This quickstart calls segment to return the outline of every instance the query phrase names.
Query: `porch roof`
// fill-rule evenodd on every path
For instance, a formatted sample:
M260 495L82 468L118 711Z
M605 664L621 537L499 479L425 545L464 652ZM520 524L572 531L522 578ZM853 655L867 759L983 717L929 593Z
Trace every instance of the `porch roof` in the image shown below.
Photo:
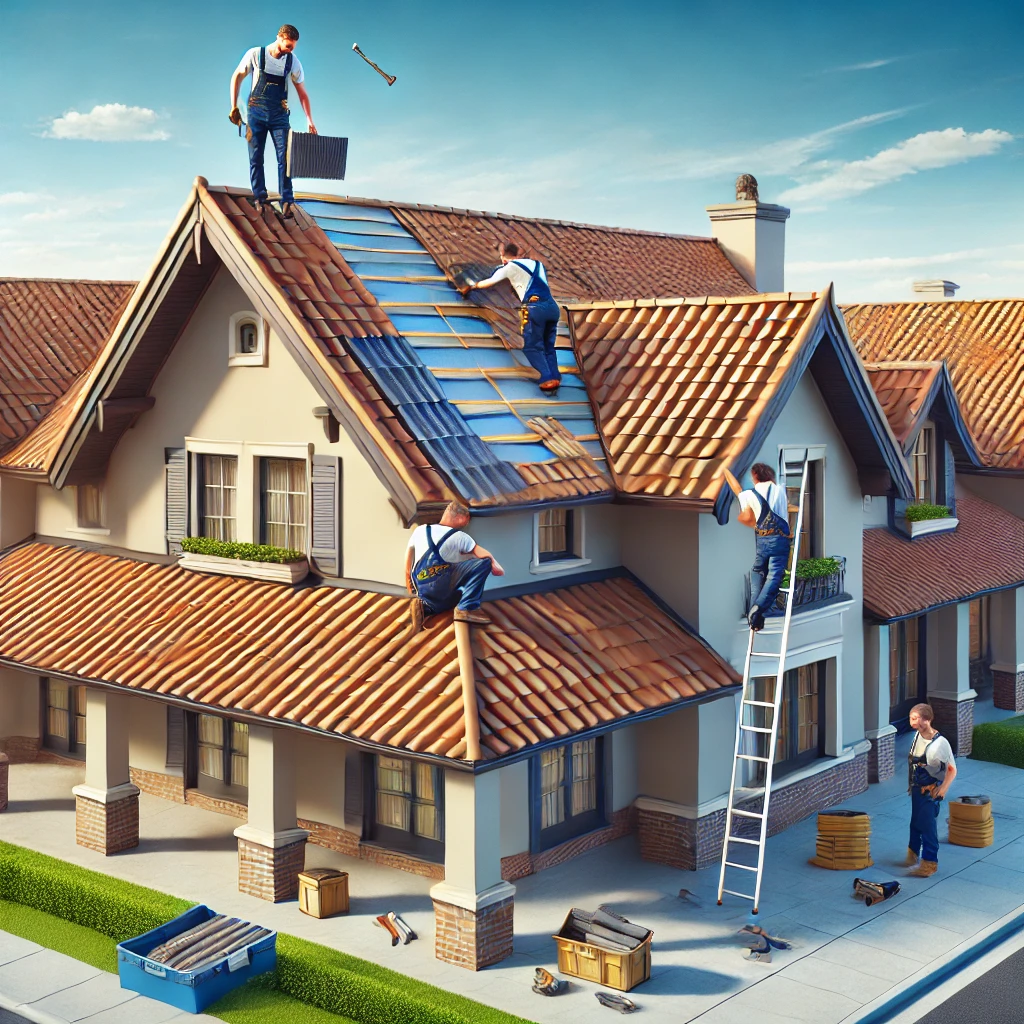
M401 749L425 757L466 761L465 715L452 614L433 617L419 635L407 636L408 598L325 585L295 587L196 573L182 568L36 540L0 557L0 664L98 685L123 687L178 704L335 734L365 747ZM483 764L548 744L729 692L739 680L734 669L626 575L502 598L485 604L493 622L472 629Z

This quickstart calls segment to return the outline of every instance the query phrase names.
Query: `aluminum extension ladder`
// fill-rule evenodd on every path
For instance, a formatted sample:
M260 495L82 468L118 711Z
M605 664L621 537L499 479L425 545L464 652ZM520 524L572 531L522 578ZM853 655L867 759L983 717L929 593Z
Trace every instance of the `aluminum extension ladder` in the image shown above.
M779 487L787 494L787 479L800 475L800 488L797 516L790 553L789 586L779 590L786 595L780 648L773 651L755 649L755 637L765 637L766 631L749 631L743 676L727 810L717 901L721 906L723 893L753 901L753 913L758 914L767 832L768 813L793 603L793 597L808 478L809 454L807 450L784 449L780 461ZM772 701L758 700L751 676L752 658L778 662ZM753 894L734 888L726 888L726 870L754 875ZM748 788L742 776L751 764L764 765L764 785ZM759 821L758 839L734 834L733 827L737 820ZM741 799L745 801L763 794L762 810L758 812L735 808L738 789L744 789ZM738 861L732 851L744 846L757 848L757 867ZM769 723L755 724L758 715L771 718ZM767 740L765 750L759 749L759 741L763 742ZM753 747L756 753L749 753L747 747Z

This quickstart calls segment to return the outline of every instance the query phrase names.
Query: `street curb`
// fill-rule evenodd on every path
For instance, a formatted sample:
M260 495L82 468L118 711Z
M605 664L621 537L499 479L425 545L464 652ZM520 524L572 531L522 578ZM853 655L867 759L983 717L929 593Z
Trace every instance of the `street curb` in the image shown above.
M927 991L967 966L1014 933L1024 929L1024 905L1022 905L930 964L859 1010L841 1020L840 1024L883 1024Z
M7 1010L38 1024L69 1024L67 1018L57 1016L48 1012L34 1008L29 1004L19 1003L0 992L0 1008Z

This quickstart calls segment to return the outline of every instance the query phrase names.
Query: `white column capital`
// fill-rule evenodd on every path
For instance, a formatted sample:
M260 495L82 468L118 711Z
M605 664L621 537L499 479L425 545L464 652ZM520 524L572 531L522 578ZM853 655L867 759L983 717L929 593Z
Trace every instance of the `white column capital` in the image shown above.
M106 789L102 789L83 784L77 785L72 788L72 795L98 803L105 804L114 803L127 798L136 797L141 793L140 789L132 783L126 783Z
M475 912L514 896L516 891L516 886L504 880L478 893L465 888L441 882L433 886L429 891L432 900Z
M286 829L276 832L269 832L250 825L242 825L234 830L233 835L237 838L250 843L272 849L277 849L307 840L310 834L307 830L299 828Z

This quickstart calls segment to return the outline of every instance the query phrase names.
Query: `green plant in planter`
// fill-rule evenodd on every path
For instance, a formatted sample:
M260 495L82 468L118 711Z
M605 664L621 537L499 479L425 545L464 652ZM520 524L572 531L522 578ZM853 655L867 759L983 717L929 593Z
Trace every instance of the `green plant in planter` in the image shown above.
M922 503L908 505L905 512L906 520L912 522L929 520L949 517L951 513L949 506Z
M306 556L301 552L269 545L222 541L211 538L199 537L187 537L182 540L181 544L183 552L242 560L271 563L289 563L303 561Z
M830 576L840 572L842 568L842 563L840 559L833 557L824 557L799 560L796 567L796 573L797 579L812 579ZM781 585L784 588L789 586L790 574L787 569Z

